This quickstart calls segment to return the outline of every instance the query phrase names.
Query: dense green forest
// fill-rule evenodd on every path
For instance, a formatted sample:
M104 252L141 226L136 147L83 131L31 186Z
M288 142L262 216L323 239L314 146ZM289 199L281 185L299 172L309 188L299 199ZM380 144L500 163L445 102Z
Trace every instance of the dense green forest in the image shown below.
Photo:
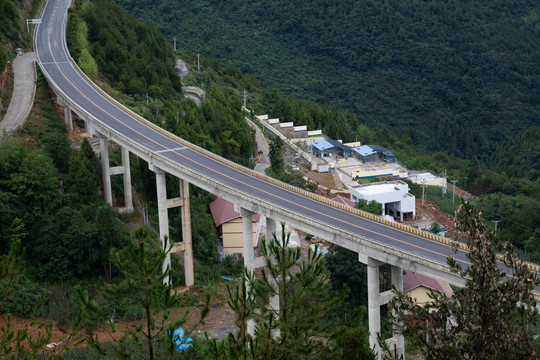
M72 54L83 70L92 77L112 86L114 94L148 119L182 137L196 144L236 162L248 165L255 150L254 137L252 131L243 119L240 98L230 96L217 87L208 84L206 94L207 100L198 108L193 101L183 98L180 79L174 71L175 60L172 47L156 29L149 27L110 1L100 0L97 1L77 1L75 9L70 10L71 16L69 27L68 43Z
M417 147L433 152L441 150L463 158L477 157L489 163L498 143L525 130L537 122L540 116L539 102L540 24L540 8L536 1L495 1L479 0L470 2L452 1L334 1L314 0L300 3L287 1L174 1L166 0L150 1L116 0L123 6L138 17L157 26L171 43L174 35L180 45L232 64L260 79L264 88L275 88L285 93L293 94L354 112L359 122L374 128L385 123L394 134L407 134Z

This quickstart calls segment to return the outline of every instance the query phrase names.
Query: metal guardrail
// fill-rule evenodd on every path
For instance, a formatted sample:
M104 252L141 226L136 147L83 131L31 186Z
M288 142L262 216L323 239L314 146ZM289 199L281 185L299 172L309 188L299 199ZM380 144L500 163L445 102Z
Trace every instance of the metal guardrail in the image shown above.
M180 143L185 146L206 156L212 158L249 175L287 190L312 199L321 203L381 224L386 226L391 227L437 242L455 247L464 251L469 251L468 246L461 242L445 238L417 229L398 223L386 220L376 215L335 202L328 198L307 191L259 173L222 157L187 141L171 133L149 121L125 106L113 98L97 85L82 72L70 55L70 60L74 69L98 92L105 98L117 105L117 107L127 114L135 118L154 130L171 139ZM124 135L118 133L110 128L98 119L92 116L79 106L76 107L81 111L88 114L92 119L116 134L119 137L128 140L131 144L140 149L150 150L142 147L133 140ZM37 59L43 72L48 79L61 94L72 104L76 104L73 100L62 91L41 65L38 56ZM540 266L532 263L527 263L528 268L532 271L540 272ZM325 224L329 227L346 233L354 237L359 236L329 224ZM156 153L152 153L152 158L162 158L162 161L169 162L171 161ZM174 165L178 167L182 167L184 171L192 172L194 176L198 175L191 170L175 163ZM229 188L233 193L237 190L211 180L221 187ZM388 249L392 249L392 247L376 241L378 245ZM69 55L66 39L64 38L63 45L67 54ZM423 257L401 249L399 251L427 259ZM500 261L505 257L500 254L496 254ZM65 16L64 27L67 20L67 12ZM272 204L265 200L259 199L257 200ZM374 240L365 238L367 241L375 242ZM441 264L432 260L428 261L441 265ZM40 25L34 28L35 33ZM34 35L34 42L38 38ZM309 217L301 216L307 219Z

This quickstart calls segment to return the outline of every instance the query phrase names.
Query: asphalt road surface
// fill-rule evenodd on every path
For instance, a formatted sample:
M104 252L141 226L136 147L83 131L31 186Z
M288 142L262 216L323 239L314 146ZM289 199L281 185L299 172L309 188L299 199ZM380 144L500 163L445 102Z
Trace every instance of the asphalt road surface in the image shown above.
M85 80L73 66L64 47L64 25L68 1L64 0L49 0L42 16L42 24L38 25L37 36L35 40L37 52L42 67L54 80L58 87L74 101L112 129L137 142L151 152L158 152L172 161L192 170L204 177L212 178L225 185L307 217L315 219L322 224L329 224L363 237L371 238L384 244L446 264L446 258L453 253L449 246L365 219L292 192L244 173L200 152L191 149L131 116L105 98ZM464 252L460 250L454 257L465 268L469 263Z

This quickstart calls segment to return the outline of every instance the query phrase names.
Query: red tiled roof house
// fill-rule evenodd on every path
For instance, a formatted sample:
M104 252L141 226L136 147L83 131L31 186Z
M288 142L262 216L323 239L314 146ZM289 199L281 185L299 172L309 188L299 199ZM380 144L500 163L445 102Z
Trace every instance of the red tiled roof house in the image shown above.
M243 243L242 220L241 215L234 210L234 204L226 200L220 198L209 204L210 209L213 219L215 225L218 229L218 233L222 241L225 255L230 254L243 254ZM256 227L261 215L256 214L252 216L253 222L252 228L253 236L253 246L258 247L258 239L256 239Z

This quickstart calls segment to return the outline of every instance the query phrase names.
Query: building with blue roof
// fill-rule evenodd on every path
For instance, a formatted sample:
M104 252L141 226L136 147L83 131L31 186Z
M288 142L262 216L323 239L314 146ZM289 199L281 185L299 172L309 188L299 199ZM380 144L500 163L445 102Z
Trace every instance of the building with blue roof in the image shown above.
M312 154L317 157L322 158L320 159L325 158L334 157L336 153L334 145L328 141L323 139L312 143Z
M397 162L395 155L391 151L383 149L379 146L375 145L363 145L353 149L353 153L355 157L364 162L372 162L378 160L388 162Z

